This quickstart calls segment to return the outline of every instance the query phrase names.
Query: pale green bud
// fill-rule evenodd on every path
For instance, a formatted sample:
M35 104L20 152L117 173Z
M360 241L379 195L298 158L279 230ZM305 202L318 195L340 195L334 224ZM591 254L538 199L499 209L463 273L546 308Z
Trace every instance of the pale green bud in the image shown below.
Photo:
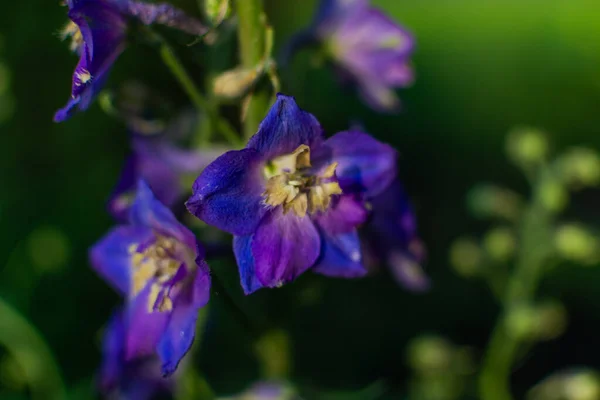
M487 232L483 240L483 246L490 259L501 262L506 262L514 255L517 244L516 239L512 230L506 227L497 227Z
M600 185L600 158L596 151L588 148L575 148L570 150L559 158L558 165L559 171L565 183L575 187L590 187Z
M568 260L585 264L594 263L597 259L598 239L582 226L573 224L563 226L556 231L555 236L555 244L557 252L563 257Z
M206 15L213 25L218 25L231 14L230 0L205 0L205 13Z
M272 330L265 333L257 342L255 346L256 355L260 361L262 372L262 376L268 379L284 379L289 376L291 369L291 347L289 334L282 330Z
M476 276L480 272L483 255L479 246L475 240L468 238L460 238L453 243L450 250L450 262L455 271L460 275L464 277L471 277Z
M249 69L238 67L237 68L223 72L214 79L213 84L213 93L218 97L226 99L236 99L241 97L247 93L254 85L261 76L259 68Z
M35 268L42 273L51 272L55 272L65 267L69 260L71 255L71 248L69 238L60 230L53 227L39 227L30 234L27 240L30 257Z
M534 165L538 165L544 161L548 156L549 146L545 134L534 128L518 128L509 133L506 146L508 157L517 165L521 167L525 167Z
M474 216L480 218L500 218L512 221L517 219L521 211L523 202L520 196L516 193L508 189L493 185L483 184L485 185L478 185L469 191L467 198L467 206Z
M530 340L536 337L537 329L537 311L533 306L525 304L517 305L510 308L507 313L504 320L505 328L509 335L519 340Z
M423 374L435 374L447 370L451 367L453 360L453 345L443 337L433 336L422 336L415 339L409 344L407 355L409 366L417 372Z
M600 399L600 377L597 372L589 369L573 369L556 373L545 379L534 387L528 394L527 399L530 400L596 400Z
M567 313L565 308L561 303L554 301L549 301L539 305L537 308L537 336L539 340L552 340L561 336L564 332L567 326Z
M569 194L566 188L557 180L545 179L538 188L538 193L537 194L540 201L544 208L551 212L558 213L564 210L569 201Z

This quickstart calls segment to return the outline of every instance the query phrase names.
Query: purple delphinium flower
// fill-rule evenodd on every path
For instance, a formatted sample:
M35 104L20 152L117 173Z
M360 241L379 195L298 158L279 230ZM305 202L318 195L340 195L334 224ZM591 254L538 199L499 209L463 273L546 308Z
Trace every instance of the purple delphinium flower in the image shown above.
M149 400L158 395L167 395L172 392L174 384L174 375L167 377L162 376L159 359L155 355L126 360L126 317L122 311L117 311L112 317L104 334L102 350L102 362L99 375L98 384L100 389L108 398L138 400Z
M128 300L124 314L126 335L125 346L125 356L128 360L157 353L161 361L163 374L168 375L175 370L179 362L189 349L193 341L198 310L209 301L210 279L207 265L204 260L204 252L191 232L176 220L171 211L157 200L145 182L139 181L136 196L130 208L128 224L115 227L91 249L90 255L93 268Z
M80 59L73 74L71 98L65 107L57 111L54 117L54 122L61 122L67 119L77 110L83 111L87 109L96 95L102 88L112 65L125 48L128 20L135 19L147 25L155 23L174 27L194 35L203 35L207 30L203 25L183 12L167 4L150 4L129 0L67 0L69 22L62 32L64 38L72 38L71 49L79 54Z
M429 289L429 281L420 264L424 261L424 248L417 232L416 219L409 200L399 180L395 180L392 184L381 193L370 199L371 209L371 217L365 228L366 246L374 263L386 264L397 281L406 288L413 291L423 291Z
M413 81L414 77L409 61L414 47L414 39L405 29L380 11L370 6L368 0L321 0L320 6L314 19L308 30L298 35L292 41L291 50L301 46L306 43L317 42L322 44L342 79L356 85L360 95L371 107L379 111L388 112L396 111L399 107L399 101L393 89L409 86Z
M218 148L212 147L206 150L190 150L181 148L174 144L172 138L181 132L173 132L179 129L177 123L171 129L156 135L132 134L132 154L126 161L120 178L110 198L108 206L110 213L119 220L123 220L127 218L129 208L134 197L138 180L143 179L151 189L159 201L170 208L190 190L182 184L182 178L187 175L196 176L209 164L225 151L225 148Z
M392 148L361 132L341 132L325 141L320 125L312 115L299 109L293 98L279 94L276 101L245 149L225 153L206 168L193 185L193 194L186 204L190 212L205 222L234 235L234 252L239 266L242 286L247 295L263 287L277 287L294 279L311 267L314 271L325 275L345 277L363 276L366 272L361 261L360 243L356 228L367 219L364 196L370 193L377 193L394 179L396 153Z

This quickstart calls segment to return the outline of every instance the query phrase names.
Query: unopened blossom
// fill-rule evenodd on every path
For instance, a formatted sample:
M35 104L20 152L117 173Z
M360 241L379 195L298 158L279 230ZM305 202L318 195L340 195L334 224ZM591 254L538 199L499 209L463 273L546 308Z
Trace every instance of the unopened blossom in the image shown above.
M418 236L416 218L407 195L399 180L395 180L382 192L370 198L371 214L369 222L365 225L364 236L372 261L388 267L392 275L401 285L410 290L417 291L422 291L429 288L429 280L423 271L422 264L425 254L424 246Z
M113 64L126 47L127 29L130 20L136 20L146 25L159 24L176 28L193 35L203 35L207 29L199 22L177 9L168 4L158 3L150 3L128 0L67 0L69 22L62 31L63 38L71 40L70 49L77 53L80 58L73 74L72 81L71 98L64 108L57 111L54 117L54 122L61 122L67 119L77 110L83 111L87 109L95 97L102 88Z
M132 153L126 161L118 182L110 198L108 207L111 214L119 220L126 219L132 202L139 179L143 179L148 185L158 200L169 208L173 207L189 190L189 186L184 185L183 180L186 176L196 176L210 163L225 151L224 147L211 147L207 149L185 149L179 146L175 142L178 136L184 136L182 131L191 128L187 122L189 115L184 114L178 118L165 130L156 134L149 134L143 133L138 124L130 124L131 130L135 129L131 134Z
M365 192L376 192L392 181L396 173L395 163L396 153L392 148L361 132L341 132L328 139L323 138L322 129L314 116L300 109L291 97L279 95L255 134L244 149L225 153L206 168L193 185L193 194L186 204L190 212L203 221L234 235L234 251L239 267L243 289L248 294L264 287L278 287L293 280L310 268L324 275L344 277L359 277L367 273L363 266L357 227L365 221L368 213L364 199Z
M124 311L118 310L111 318L104 334L102 348L102 362L99 373L98 384L100 390L108 399L149 400L159 395L170 395L174 388L174 375L167 377L163 377L160 366L160 361L156 355L144 356L128 360L126 356L126 340L127 336L126 323L127 319Z
M319 8L311 25L307 30L299 34L293 39L289 50L292 51L306 44L317 43L321 45L343 81L355 85L362 99L373 108L379 111L389 112L396 111L400 104L394 89L409 86L414 80L410 59L414 46L414 40L411 34L396 22L380 11L370 6L368 0L321 0Z
M209 271L204 259L204 252L191 232L176 219L169 209L157 200L145 182L139 181L136 196L129 210L128 223L115 227L91 249L90 255L93 268L126 299L124 321L126 334L124 351L126 360L158 354L163 375L169 375L174 371L181 359L191 347L194 337L198 310L208 302L210 285Z

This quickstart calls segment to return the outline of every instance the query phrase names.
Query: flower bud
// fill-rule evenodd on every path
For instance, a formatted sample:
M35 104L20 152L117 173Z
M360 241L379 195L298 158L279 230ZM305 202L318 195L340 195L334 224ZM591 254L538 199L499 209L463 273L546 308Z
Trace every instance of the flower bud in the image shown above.
M473 239L467 238L460 238L453 243L450 250L450 262L455 271L460 275L464 277L472 277L477 275L480 270L483 256L480 247Z
M231 14L230 0L205 0L205 14L214 26L219 24Z
M552 340L561 336L565 331L567 324L567 313L565 308L561 303L554 301L549 301L539 305L537 308L537 336L539 340Z
M66 266L71 255L70 243L68 237L59 229L52 227L39 227L30 234L27 241L30 255L33 265L40 273L51 272L55 272Z
M516 247L516 239L511 229L504 227L497 227L487 232L483 240L483 246L490 259L501 262L506 262L514 255Z
M530 400L596 400L600 398L600 377L597 372L589 369L578 369L576 370L568 370L556 373L545 379L534 387L528 394L527 399Z
M407 357L409 366L417 372L421 374L435 374L449 369L452 365L453 353L453 345L443 337L433 336L422 336L413 340L409 345Z
M597 186L600 182L600 157L594 150L586 148L575 148L570 150L559 158L558 165L559 171L565 183L576 188L581 187L586 187Z
M249 69L238 67L237 68L224 72L216 77L213 83L213 93L218 97L226 99L236 99L241 97L248 92L261 76L259 69Z
M540 201L544 208L551 212L558 213L564 210L569 201L569 194L565 187L557 180L545 179L540 185L537 190L537 194Z
M467 204L469 209L473 215L479 218L500 218L512 221L517 220L522 208L522 199L518 194L508 189L493 185L485 184L479 185L470 190L467 199Z
M264 334L258 341L255 348L257 356L260 359L262 368L262 376L268 379L281 379L285 378L289 375L291 367L291 349L289 336L284 330L273 330Z
M533 128L518 128L509 133L507 141L507 149L508 157L517 165L521 167L525 167L538 165L546 159L548 154L548 142L543 132Z
M567 260L587 264L594 263L597 259L597 252L598 242L597 238L580 225L572 224L561 227L556 231L554 240L557 252Z
M531 340L535 338L537 331L536 327L537 323L537 311L533 306L524 304L514 306L509 309L504 321L506 331L511 336L519 340Z

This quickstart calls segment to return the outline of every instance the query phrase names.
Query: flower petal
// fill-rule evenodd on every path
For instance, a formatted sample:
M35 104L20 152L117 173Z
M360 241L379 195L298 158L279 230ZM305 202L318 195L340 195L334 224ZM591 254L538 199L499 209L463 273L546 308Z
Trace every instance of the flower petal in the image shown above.
M296 278L312 266L319 256L321 247L319 233L309 217L298 217L293 212L283 215L282 207L278 207L265 217L259 226L251 242L252 254L254 258L255 272L258 279L265 287L277 287Z
M196 248L196 242L194 234L178 221L170 210L159 201L155 197L151 190L143 180L139 180L137 186L136 197L130 209L129 219L132 226L144 227L151 228L158 232L168 236L174 237L192 249Z
M185 12L166 3L152 4L143 2L131 1L121 2L126 9L125 12L129 15L135 17L147 26L155 23L160 24L178 29L193 35L204 35L209 29L194 18L188 16Z
M349 278L354 278L361 277L367 274L367 269L362 265L361 247L359 237L356 230L348 233L332 235L322 231L322 254L313 271L327 276Z
M162 372L164 376L169 376L174 372L182 359L191 347L195 336L196 323L199 309L207 304L210 292L210 277L207 264L200 260L193 282L189 286L185 287L182 292L178 294L167 326L157 346L157 351L162 361Z
M430 280L426 275L422 267L415 259L405 252L394 250L388 255L387 262L390 268L392 274L398 283L399 283L405 288L414 292L420 292L427 291L430 287Z
M359 225L365 222L368 216L367 210L365 207L365 203L361 196L353 195L342 195L335 199L331 207L325 212L315 217L318 225L330 235L334 235L351 232Z
M357 131L347 131L338 133L325 141L314 153L314 164L326 165L334 162L338 163L336 174L342 189L345 193L363 193L368 196L375 196L387 187L396 176L396 151L388 145L378 141L368 134Z
M120 310L113 314L105 330L102 345L102 363L100 369L100 380L99 384L101 389L105 392L113 390L118 386L119 381L123 373L123 364L125 329L122 313Z
M148 241L153 237L153 233L150 229L143 227L119 226L112 230L102 239L90 249L90 259L93 267L96 271L102 277L121 294L124 295L128 293L131 285L130 278L132 269L130 247Z
M170 315L166 312L150 312L151 306L149 300L152 285L148 284L139 294L129 301L126 312L126 343L125 360L131 360L138 357L147 356L155 353L156 347L166 328Z
M257 150L261 155L264 160L270 160L283 155L290 154L302 144L312 147L318 145L322 140L322 129L315 117L311 114L300 109L296 103L293 97L277 94L277 100L270 109L267 115L260 125L257 133L248 142L247 147Z
M255 272L255 265L254 257L252 254L252 235L246 236L235 236L233 240L233 247L234 253L238 266L240 275L241 285L246 295L248 295L263 287L263 284L258 279Z
M193 194L186 203L188 210L194 215L208 224L236 235L248 235L254 231L267 210L263 203L264 178L261 169L262 163L258 153L252 149L244 149L239 151L231 151L224 154L208 166L197 179L193 186Z

